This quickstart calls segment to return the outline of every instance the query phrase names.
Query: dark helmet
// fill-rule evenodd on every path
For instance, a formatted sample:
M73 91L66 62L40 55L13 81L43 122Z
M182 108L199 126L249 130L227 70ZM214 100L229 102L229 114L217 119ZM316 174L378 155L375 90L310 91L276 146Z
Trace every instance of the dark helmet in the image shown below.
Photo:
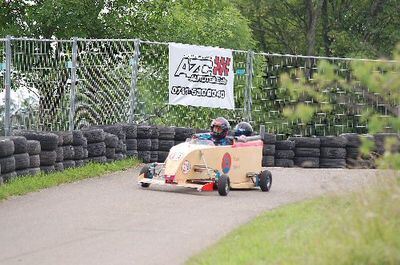
M245 122L241 122L235 126L234 131L234 135L237 136L245 135L246 136L251 136L253 132L253 128L252 127L249 123Z
M229 123L226 119L222 117L218 117L211 122L211 136L216 139L222 139L226 137L230 128L230 124Z

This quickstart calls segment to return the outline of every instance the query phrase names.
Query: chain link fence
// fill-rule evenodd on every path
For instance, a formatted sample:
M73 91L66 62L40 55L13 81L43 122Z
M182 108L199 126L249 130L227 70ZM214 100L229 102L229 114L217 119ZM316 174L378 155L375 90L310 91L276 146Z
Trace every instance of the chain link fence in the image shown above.
M279 78L283 73L303 72L307 74L307 78L311 81L319 60L327 60L336 65L336 75L351 80L353 76L349 66L353 59L343 58L329 58L247 52L233 50L233 56L235 77L234 84L235 110L214 109L199 107L168 105L168 43L149 42L135 39L111 40L80 39L62 40L46 40L19 38L0 39L0 82L5 85L1 87L0 125L2 134L7 133L7 125L10 129L67 130L93 124L110 124L124 122L147 122L166 125L208 128L210 121L217 116L224 116L233 123L243 120L247 120L257 127L263 123L268 131L283 135L336 135L343 132L366 132L366 122L363 118L363 110L372 109L380 113L383 119L396 114L398 103L383 101L379 94L373 93L355 82L351 90L343 90L338 85L324 91L328 96L329 100L325 102L315 102L306 98L300 100L311 107L330 103L334 109L329 112L318 111L312 122L290 121L283 116L283 108L292 107L299 101L290 97L280 85ZM9 65L9 78L11 85L11 94L9 100L6 96L7 65ZM11 61L6 65L6 56ZM10 51L5 50L9 42ZM6 116L8 107L10 115Z

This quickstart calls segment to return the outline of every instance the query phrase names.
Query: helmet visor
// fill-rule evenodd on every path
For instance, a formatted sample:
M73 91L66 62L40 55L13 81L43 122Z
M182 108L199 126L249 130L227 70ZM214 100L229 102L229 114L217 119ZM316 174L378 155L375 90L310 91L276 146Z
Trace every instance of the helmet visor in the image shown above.
M212 131L215 133L222 133L223 132L223 128L220 126L213 126Z

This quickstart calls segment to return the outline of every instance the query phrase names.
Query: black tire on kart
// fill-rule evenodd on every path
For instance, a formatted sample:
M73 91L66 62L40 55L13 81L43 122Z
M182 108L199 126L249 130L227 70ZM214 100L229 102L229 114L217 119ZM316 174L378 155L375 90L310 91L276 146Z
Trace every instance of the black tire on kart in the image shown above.
M219 195L223 196L227 196L230 190L230 180L228 175L222 174L218 179L217 188L218 186L218 191Z
M272 183L272 175L270 171L266 170L263 170L259 175L259 185L261 189L261 191L266 192L267 192L270 190Z
M140 171L139 175L144 174L144 178L148 178L149 172L149 168L146 164ZM145 188L149 187L150 185L150 183L142 183L141 181L141 186Z

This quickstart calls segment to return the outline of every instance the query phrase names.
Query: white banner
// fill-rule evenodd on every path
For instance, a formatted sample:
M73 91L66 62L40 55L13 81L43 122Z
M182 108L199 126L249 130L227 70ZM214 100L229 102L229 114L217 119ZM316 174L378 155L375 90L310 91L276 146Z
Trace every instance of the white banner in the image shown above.
M234 109L234 102L233 85L234 79L232 50L180 44L173 43L169 45L169 104L176 105L184 105L208 107L215 108Z

